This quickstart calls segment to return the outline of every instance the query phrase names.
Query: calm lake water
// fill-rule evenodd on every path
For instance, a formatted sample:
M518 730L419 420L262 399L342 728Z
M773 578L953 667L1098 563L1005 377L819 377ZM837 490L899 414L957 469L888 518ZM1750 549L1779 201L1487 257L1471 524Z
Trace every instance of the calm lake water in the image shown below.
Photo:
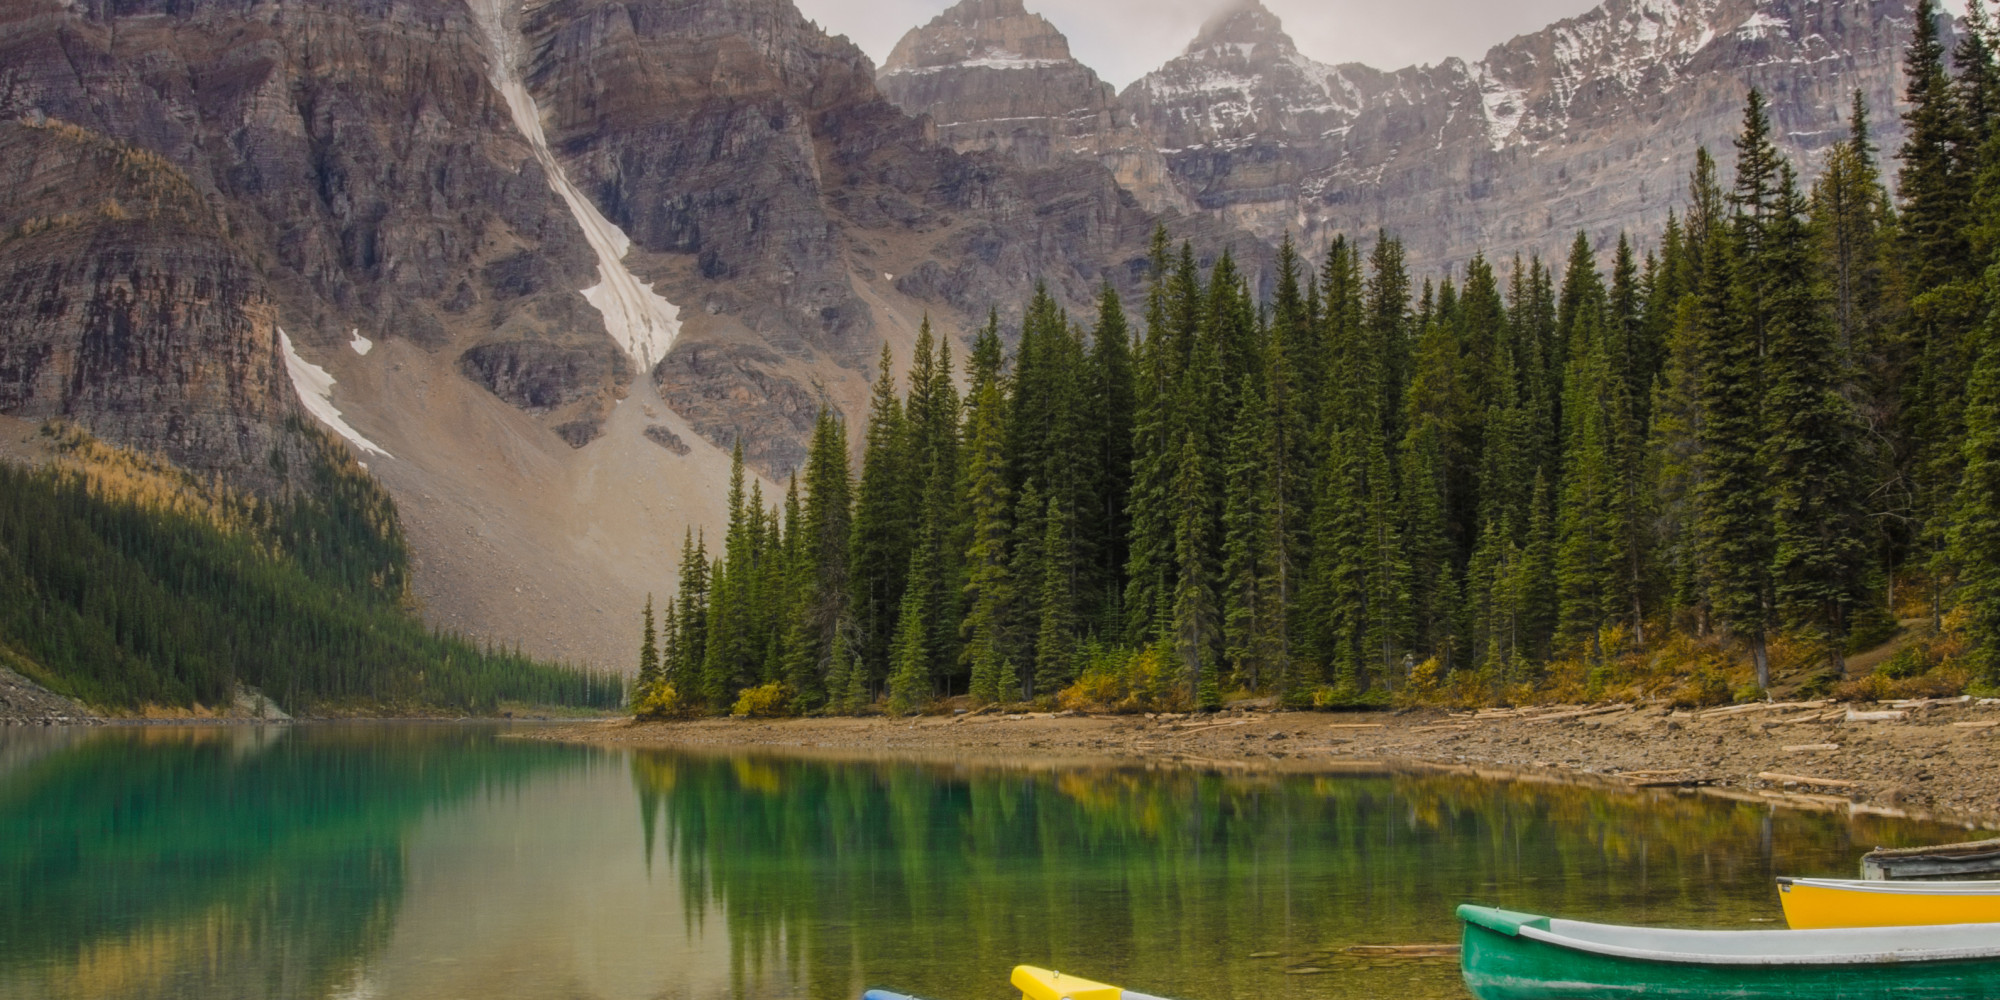
M854 1000L865 986L889 986L942 1000L1008 997L1004 977L1016 962L1044 965L1186 1000L1233 998L1462 997L1455 961L1359 961L1339 948L1454 940L1453 905L1470 900L1586 918L1681 925L1774 926L1773 875L1849 875L1866 847L1962 838L1965 832L1906 821L1802 813L1692 796L1615 794L1565 787L1420 774L1248 777L1138 768L1018 769L981 765L610 751L500 738L495 726L361 725L284 728L0 730L0 998L799 998Z

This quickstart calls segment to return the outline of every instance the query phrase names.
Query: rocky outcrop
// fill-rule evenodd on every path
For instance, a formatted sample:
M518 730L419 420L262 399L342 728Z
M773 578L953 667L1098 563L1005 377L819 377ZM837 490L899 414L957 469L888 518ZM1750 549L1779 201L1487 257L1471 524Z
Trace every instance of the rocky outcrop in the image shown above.
M52 322L49 337L76 339L80 359L102 374L63 411L115 441L165 450L192 467L258 477L271 428L281 425L292 395L272 346L275 326L318 357L342 349L357 332L374 342L406 339L433 350L495 331L577 344L596 341L576 291L591 282L587 251L507 121L505 106L486 83L482 51L464 5L454 0L276 3L247 0L83 0L73 3L11 3L0 9L0 120L59 121L82 135L154 158L185 181L187 198L211 217L205 228L177 223L69 232L66 271L40 271L47 293L74 303L109 294L117 308L84 313L137 338L115 371L90 357L97 341L73 321ZM95 175L61 179L63 196L89 205L113 197ZM162 387L185 377L212 391L211 404L162 396ZM35 214L17 185L0 194L0 218ZM36 261L30 243L0 249L0 266L12 271ZM232 424L225 429L209 416L226 398ZM34 338L0 334L16 354ZM111 256L94 260L71 251L95 246ZM225 375L232 358L256 367Z
M777 478L798 467L817 409L863 392L891 320L908 321L935 305L949 326L968 330L992 308L1015 312L1042 280L1069 302L1085 308L1106 279L1136 292L1135 272L1158 216L1148 211L1103 166L1056 156L1037 166L1005 152L957 152L878 91L873 63L846 39L829 37L784 0L550 0L528 8L519 27L529 41L525 76L568 175L636 245L627 264L715 322L694 323L655 374L662 396L711 442L725 449L742 439L751 465ZM1232 243L1255 264L1269 255L1256 238L1205 219L1186 219L1175 227L1210 256ZM1060 37L1037 31L1010 41L1044 55L1067 49Z
M1189 207L1168 176L1165 160L1117 99L1114 89L1071 55L1067 39L1041 16L1027 11L1020 0L963 0L924 25L905 34L875 78L884 95L909 113L929 116L939 139L960 151L997 151L1030 165L1046 165L1059 156L1086 156L1103 164L1150 210Z
M277 347L275 312L262 273L182 171L160 156L44 116L0 124L0 285L0 413L32 419L64 418L123 443L166 456L203 475L226 474L255 489L278 489L294 443L284 425L300 411Z
M1841 134L1850 95L1859 88L1873 105L1885 148L1894 143L1900 55L1911 25L1906 5L1896 0L1618 0L1495 47L1481 60L1384 72L1360 65L1323 66L1300 55L1275 16L1254 0L1245 0L1216 15L1182 55L1126 89L1120 97L1166 155L1176 180L1201 208L1272 239L1290 229L1313 241L1335 232L1364 233L1387 227L1405 238L1413 260L1434 265L1460 262L1478 250L1556 252L1580 229L1602 244L1624 231L1650 237L1681 198L1692 151L1699 145L1726 152L1748 88L1760 87L1771 100L1775 130L1786 150L1808 167Z
M16 724L69 725L98 721L98 717L89 709L71 699L53 693L6 666L0 664L0 725ZM9 651L1 655L11 658L13 654Z
M607 340L594 344L567 346L543 340L514 340L480 344L459 355L459 368L464 375L516 407L532 413L558 415L555 431L573 447L581 447L594 440L605 415L604 385L629 377L625 355Z
M686 527L718 528L732 442L742 440L753 471L777 480L800 464L816 413L830 405L859 420L879 351L905 356L927 314L947 337L1019 308L1040 280L1080 311L1106 281L1136 293L1156 215L1100 164L1057 156L1038 166L995 151L960 153L880 95L868 58L810 23L786 0L124 0L0 0L0 414L67 417L117 442L166 452L183 465L264 490L284 490L291 430L314 418L341 432L393 493L411 531L416 594L435 623L549 656L622 666L637 656L623 619L660 585ZM666 359L621 336L609 314L642 285L676 324ZM1257 274L1269 251L1212 220L1168 218L1208 259L1232 242Z

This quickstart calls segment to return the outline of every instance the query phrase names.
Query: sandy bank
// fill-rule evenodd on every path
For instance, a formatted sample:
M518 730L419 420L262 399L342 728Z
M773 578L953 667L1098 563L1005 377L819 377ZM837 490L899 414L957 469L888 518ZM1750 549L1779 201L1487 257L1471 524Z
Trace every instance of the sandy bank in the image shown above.
M1053 763L1093 761L1295 771L1346 770L1367 762L1506 770L1526 776L1749 798L1794 807L1927 816L1987 828L2000 828L2000 707L1966 700L1863 706L1809 702L1743 706L1692 712L1661 705L1561 706L1455 714L1438 711L1347 714L1235 711L1206 716L970 715L905 719L708 720L642 723L623 720L555 726L520 734L524 738L638 748L767 748L834 756L883 754Z

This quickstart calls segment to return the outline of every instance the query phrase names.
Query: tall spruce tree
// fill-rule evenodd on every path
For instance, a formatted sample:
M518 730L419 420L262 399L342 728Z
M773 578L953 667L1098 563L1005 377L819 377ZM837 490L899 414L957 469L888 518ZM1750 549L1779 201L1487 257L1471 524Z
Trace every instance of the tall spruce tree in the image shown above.
M914 527L909 507L908 434L901 401L896 390L892 355L885 343L871 400L860 480L856 492L850 544L851 608L857 638L853 650L864 671L864 683L872 685L887 676L889 652L906 582Z
M830 409L823 409L817 419L806 465L806 494L796 532L801 577L798 614L793 619L788 675L799 710L839 701L846 693L828 680L835 667L834 647L841 628L852 628L848 615L851 586L849 567L852 526L852 479L848 462L848 444L844 422Z
M1720 622L1743 637L1751 648L1759 686L1769 688L1769 672L1766 640L1768 621L1769 512L1761 454L1762 428L1759 388L1762 361L1756 340L1746 329L1733 292L1743 283L1736 278L1732 239L1708 239L1700 284L1689 325L1700 361L1695 397L1701 420L1696 430L1695 547L1708 607Z
M1145 333L1135 357L1134 406L1131 485L1128 503L1128 556L1124 604L1127 641L1144 645L1165 637L1169 626L1174 557L1173 489L1177 451L1171 447L1177 418L1175 392L1180 376L1180 362L1171 326L1169 259L1166 231L1158 227L1152 241L1151 272L1145 315Z
M1012 532L1012 493L1006 468L1004 399L996 379L985 379L974 387L967 429L965 505L970 521L965 600L967 611L962 626L965 665L970 676L970 693L976 704L991 704L1018 694L1018 677L1012 654L1016 644L1010 641L1013 625L1014 583L1011 573L1009 543Z
M1962 587L1961 601L1968 618L1967 630L1974 645L1972 659L1982 680L1989 684L2000 681L2000 547L1993 543L2000 535L2000 327L1991 315L1979 330L1979 358L1969 377L1965 416L1967 432L1961 446L1965 471L1955 498L1957 507L1950 538L1954 560L1960 568ZM2000 302L2000 271L1988 270L1989 293Z
M1174 489L1175 535L1175 567L1172 637L1184 682L1190 687L1197 705L1205 710L1220 706L1220 683L1217 657L1220 617L1214 586L1216 574L1215 560L1207 537L1212 529L1212 494L1198 437L1191 433L1181 436L1181 452Z
M1107 281L1100 292L1098 315L1092 332L1089 381L1083 400L1088 412L1083 424L1097 453L1084 468L1091 475L1089 517L1079 531L1093 542L1085 615L1092 629L1114 642L1123 636L1126 624L1123 601L1131 549L1130 507L1134 474L1134 439L1136 403L1135 367L1126 316L1117 293Z
M673 640L669 645L669 654L663 662L663 678L691 703L698 700L707 641L708 599L710 566L705 547L705 539L698 537L691 526L686 531L682 547L675 601Z
M1963 345L1980 309L1976 268L1970 246L1972 136L1968 134L1960 97L1947 70L1934 0L1917 0L1913 40L1906 51L1905 132L1898 183L1903 205L1898 219L1899 267L1907 282L1910 306L1906 336L1910 370L1901 378L1903 421L1909 441L1906 462L1919 538L1933 583L1933 617L1942 618L1943 595L1937 584L1948 571L1944 558L1962 456L1964 377L1971 366Z
M644 606L642 642L637 673L633 689L635 701L651 693L660 680L660 665L658 636L652 596L649 592Z
M1774 599L1785 622L1820 638L1825 651L1844 673L1843 651L1855 611L1867 602L1871 548L1863 503L1862 427L1852 404L1842 393L1844 372L1835 324L1825 301L1801 197L1789 166L1781 172L1778 196L1767 231L1765 268L1772 319L1768 340L1767 449L1774 538L1772 574Z
M1275 499L1270 473L1274 464L1272 418L1263 392L1253 385L1244 391L1227 452L1228 467L1224 483L1222 588L1225 656L1238 684L1255 691L1268 679L1283 676L1278 646L1284 609L1272 591L1278 555L1271 524Z

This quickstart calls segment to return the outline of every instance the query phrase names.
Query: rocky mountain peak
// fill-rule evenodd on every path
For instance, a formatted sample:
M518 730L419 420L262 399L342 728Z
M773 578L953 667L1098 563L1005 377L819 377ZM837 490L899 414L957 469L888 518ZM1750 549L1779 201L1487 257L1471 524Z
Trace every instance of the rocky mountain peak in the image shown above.
M1277 17L1257 0L1242 0L1213 15L1182 54L1128 87L1121 98L1165 150L1179 150L1218 142L1239 143L1256 139L1284 143L1296 135L1316 135L1338 126L1357 111L1361 93L1338 68L1303 57Z
M1150 210L1189 208L1168 177L1164 158L1118 103L1114 89L1072 57L1066 38L1043 17L1026 9L1020 0L963 0L925 24L905 34L875 78L883 95L911 114L929 116L939 138L961 152L995 152L1036 167L1075 155L1098 160Z
M1258 0L1238 0L1225 6L1207 20L1184 52L1189 56L1196 56L1221 46L1272 46L1272 51L1260 54L1265 56L1296 53L1296 45L1283 28L1282 21ZM1251 55L1248 51L1239 50L1242 55Z
M968 65L1004 69L1034 69L1062 63L1074 64L1066 37L1040 15L1028 11L1020 0L963 0L923 26L911 30L899 42L884 64L882 75L930 70L951 66Z

